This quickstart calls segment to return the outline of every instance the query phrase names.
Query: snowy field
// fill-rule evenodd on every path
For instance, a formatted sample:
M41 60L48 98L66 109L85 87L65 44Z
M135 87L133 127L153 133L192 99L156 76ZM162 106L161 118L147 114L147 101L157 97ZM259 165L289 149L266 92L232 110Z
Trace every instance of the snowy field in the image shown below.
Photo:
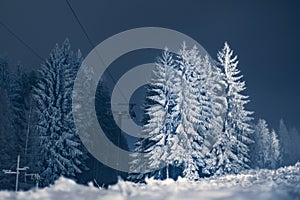
M17 193L4 191L0 191L0 199L32 200L38 199L49 200L70 200L68 199L77 200L88 199L99 200L149 200L157 200L162 199L166 200L189 199L206 199L204 200L216 199L220 200L222 199L239 200L243 199L260 200L272 199L273 200L279 200L300 199L300 163L295 164L297 165L273 170L250 170L238 175L231 175L202 179L201 181L191 183L183 179L179 179L178 181L168 180L163 181L147 180L147 184L136 184L129 182L120 181L106 190L97 188L91 185L87 186L78 185L74 181L64 178L60 178L53 186L36 191L20 192Z

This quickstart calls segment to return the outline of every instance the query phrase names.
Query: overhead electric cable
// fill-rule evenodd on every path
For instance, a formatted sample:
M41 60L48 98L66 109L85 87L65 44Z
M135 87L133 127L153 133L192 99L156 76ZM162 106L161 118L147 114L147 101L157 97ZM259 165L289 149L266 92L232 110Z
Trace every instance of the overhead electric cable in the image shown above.
M76 20L83 32L85 36L89 42L93 49L95 46L88 34L85 28L81 22L78 15L76 13L71 4L69 0L65 0L68 6ZM126 97L123 93L122 91L116 83L117 83L113 76L112 75L109 69L107 69L107 72L110 77L116 86L123 98L124 98L125 102L129 102L128 101ZM97 54L99 57L103 65L106 66L105 62L104 61L99 52L95 49Z
M45 60L28 44L19 36L8 26L9 25L4 24L1 20L0 23L2 26L3 27L7 30L6 31L19 41L21 43L29 50L38 58L43 61Z

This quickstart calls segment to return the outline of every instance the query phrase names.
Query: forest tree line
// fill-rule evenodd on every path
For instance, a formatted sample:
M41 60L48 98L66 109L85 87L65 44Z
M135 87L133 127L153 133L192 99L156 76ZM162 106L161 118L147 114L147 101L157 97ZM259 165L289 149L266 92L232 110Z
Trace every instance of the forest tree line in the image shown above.
M243 170L253 168L262 168L275 169L281 166L292 165L300 159L298 142L300 138L299 134L295 128L287 128L282 119L280 121L278 130L270 129L266 121L260 118L256 124L253 118L253 112L246 109L246 105L249 101L249 97L245 95L246 85L238 68L238 61L227 43L218 54L216 64L207 56L201 56L195 47L190 49L183 45L176 56L168 51L164 51L156 63L156 67L153 73L153 77L149 84L145 101L143 133L148 134L145 138L137 140L134 152L145 152L146 160L136 157L130 167L133 173L128 174L116 171L104 165L95 159L85 148L78 137L72 114L72 89L77 72L83 59L81 52L72 50L67 38L62 44L54 47L49 56L37 71L25 72L20 64L12 73L7 59L1 57L0 64L0 133L1 147L0 170L7 169L15 170L17 156L21 155L21 166L29 166L27 173L38 173L41 177L39 185L43 187L53 183L61 176L72 178L81 184L93 181L102 186L115 183L118 176L134 181L143 181L145 177L153 177L159 179L185 177L192 181L198 180L202 177L232 173L238 173ZM112 119L112 115L107 106L110 100L110 94L105 86L100 82L97 89L96 96L97 103L96 107L97 117L101 120ZM128 149L128 145L126 140L114 123L107 121L103 125L110 140L124 149ZM0 183L1 189L13 189L16 177L0 172ZM21 189L27 189L33 186L35 181L20 174ZM150 174L137 174L133 172L138 168L147 166L154 169ZM165 165L162 169L156 170L161 165ZM86 72L87 77L91 76L90 72ZM87 119L82 119L84 123L88 123Z

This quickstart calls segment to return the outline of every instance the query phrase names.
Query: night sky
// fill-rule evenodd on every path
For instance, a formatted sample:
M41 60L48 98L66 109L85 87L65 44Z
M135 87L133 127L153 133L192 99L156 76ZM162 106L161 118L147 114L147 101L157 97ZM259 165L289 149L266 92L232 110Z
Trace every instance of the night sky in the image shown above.
M198 41L212 57L216 58L217 51L222 48L224 42L228 41L234 51L238 54L240 62L239 67L247 84L247 90L246 94L250 96L251 101L248 105L248 109L255 111L255 118L265 118L272 128L278 129L279 118L283 118L288 126L295 126L300 131L300 77L299 54L300 42L299 38L300 34L300 7L298 1L215 1L143 1L139 0L129 1L96 0L88 1L70 0L71 4L94 44L98 44L107 38L122 31L134 28L150 26L163 27L176 30L186 34ZM80 49L85 57L93 48L85 36L64 0L44 1L38 0L34 1L0 0L0 21L8 26L38 53L40 57L46 58L55 44L63 42L66 37L70 39L73 49ZM0 55L8 56L11 66L21 63L28 69L38 69L41 63L40 59L25 47L0 25Z

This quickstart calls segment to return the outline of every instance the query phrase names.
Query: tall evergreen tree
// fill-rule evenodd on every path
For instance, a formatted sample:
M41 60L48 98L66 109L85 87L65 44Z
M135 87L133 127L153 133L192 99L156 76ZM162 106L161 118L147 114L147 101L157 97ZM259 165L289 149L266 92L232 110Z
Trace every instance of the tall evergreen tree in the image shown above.
M204 158L205 154L208 150L209 143L206 137L212 130L212 124L214 124L212 111L213 107L212 98L212 93L214 82L216 79L216 75L210 62L208 56L201 57L196 47L188 50L184 44L175 60L168 52L164 53L154 72L154 78L150 83L150 90L148 98L153 102L147 109L147 114L149 119L144 127L144 132L148 134L146 138L138 142L138 150L142 152L146 152L146 161L136 160L133 167L148 167L156 169L163 165L167 165L168 167L151 173L150 176L162 179L169 176L169 170L170 166L179 168L181 172L177 173L177 175L181 174L186 178L190 180L199 180L199 171L204 165ZM173 173L171 178L176 178Z
M172 55L167 49L163 53L162 58L159 59L153 72L153 76L148 86L148 92L147 101L152 103L146 107L146 114L149 118L143 128L143 135L146 137L136 143L137 147L135 150L138 153L144 153L145 156L134 155L137 156L132 163L131 170L134 173L147 168L152 172L147 176L153 176L158 179L169 178L169 169L171 165L175 165L173 158L178 156L171 155L175 152L171 150L174 143L174 133L176 126L176 122L179 114L176 109L178 103L180 83L180 79L178 75L178 71L175 70L175 63ZM144 176L141 174L137 174L135 178L138 179ZM130 177L134 178L132 173Z
M248 97L242 94L245 89L245 82L241 80L242 76L237 68L238 63L237 56L233 56L233 52L227 43L225 43L224 47L218 54L218 63L224 74L227 87L226 90L226 99L228 107L224 119L223 130L214 146L212 150L212 157L216 159L210 163L212 173L220 174L229 173L237 173L242 170L249 168L249 150L248 146L252 142L249 138L249 134L253 132L251 128L250 122L252 118L249 116L253 113L245 110L245 104L249 103Z
M227 106L226 91L227 85L224 74L221 69L211 64L207 56L205 59L207 64L204 66L209 66L210 70L205 71L210 72L206 76L208 83L207 93L209 98L210 112L210 127L207 132L207 142L210 146L209 147L210 151L206 153L204 161L206 166L201 170L202 176L209 176L216 172L215 171L217 166L216 148L221 141L220 137L221 137L225 121L224 121L227 110L228 104Z
M180 58L178 64L182 73L181 92L181 101L179 106L180 118L176 131L176 133L182 142L185 152L182 156L184 165L183 176L191 180L199 180L199 172L200 168L204 167L204 158L205 154L208 150L207 147L206 138L210 125L212 116L211 103L209 94L211 85L210 74L212 70L206 57L206 60L200 57L199 52L196 47L192 48L191 50L187 50L185 44L179 53Z
M77 70L79 65L76 61L80 60L80 54L74 55L70 48L70 43L66 39L61 48L56 44L49 57L43 65L40 71L40 78L34 90L34 94L37 106L38 121L37 130L41 139L41 151L40 168L43 184L44 185L52 184L56 179L62 175L67 176L75 176L76 173L81 173L84 166L82 162L83 153L81 144L75 130L74 124L72 120L71 107L71 92L74 79L72 72Z

